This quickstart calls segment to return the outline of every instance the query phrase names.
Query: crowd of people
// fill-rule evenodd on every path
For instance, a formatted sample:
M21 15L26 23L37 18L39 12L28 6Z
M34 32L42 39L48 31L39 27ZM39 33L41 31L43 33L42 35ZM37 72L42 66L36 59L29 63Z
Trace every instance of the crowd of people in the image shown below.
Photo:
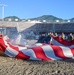
M41 43L47 43L48 44L49 43L51 38L50 33L48 35L44 34L40 34L39 37L38 41L36 42Z
M60 33L62 34L54 33L51 32L47 34L45 33L40 34L38 40L37 38L37 43L43 43L50 44L50 43L52 40L52 36L55 37L60 37L64 40L66 40L70 42L72 42L73 39L74 41L74 37L73 33L65 34L64 32ZM4 35L0 34L0 38L4 37L2 36Z
M49 32L51 33L45 34L47 33L43 34L40 34L39 37L38 41L36 42L40 43L44 43L49 44L51 39L51 36L58 37L58 36L62 38L64 40L66 40L70 42L73 40L74 40L74 37L72 33L66 34L63 32L61 34L53 33Z

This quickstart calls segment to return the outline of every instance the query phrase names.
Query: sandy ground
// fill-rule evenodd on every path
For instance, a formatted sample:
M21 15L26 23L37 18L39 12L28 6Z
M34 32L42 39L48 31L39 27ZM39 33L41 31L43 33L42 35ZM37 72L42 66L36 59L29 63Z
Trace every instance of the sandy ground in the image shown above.
M18 59L12 58L6 56L2 56L1 54L0 59L0 75L74 75L74 60L69 60L71 59L65 60L61 61L63 60L48 61L39 61L25 60ZM30 43L37 42L32 40L31 40Z
M25 60L18 59L6 57L0 56L0 75L74 75L74 60L69 60L59 61L61 60L57 61L58 60L54 61L39 61Z

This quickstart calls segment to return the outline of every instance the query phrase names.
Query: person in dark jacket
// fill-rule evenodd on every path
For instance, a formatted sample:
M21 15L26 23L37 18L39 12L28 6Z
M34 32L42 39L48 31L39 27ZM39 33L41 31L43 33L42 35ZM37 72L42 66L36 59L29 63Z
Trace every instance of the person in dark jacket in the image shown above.
M49 44L50 42L51 36L49 32L46 38L46 44Z
M68 41L72 42L71 41L73 40L73 36L71 32L68 36Z
M45 41L46 38L46 35L44 34L40 34L39 38L37 42L40 43L45 43L46 39Z

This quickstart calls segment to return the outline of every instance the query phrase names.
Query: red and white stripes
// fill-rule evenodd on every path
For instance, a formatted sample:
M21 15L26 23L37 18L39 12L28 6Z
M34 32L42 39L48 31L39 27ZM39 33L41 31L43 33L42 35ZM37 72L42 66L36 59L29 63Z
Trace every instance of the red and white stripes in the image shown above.
M30 47L32 48L28 48L20 46L14 46L11 44L10 44L4 40L5 39L0 38L0 42L1 40L0 45L0 50L10 57L13 57L23 59L37 60L54 60L65 59L69 59L67 58L71 59L74 59L74 48L70 48L67 46L65 46L61 45L63 46L59 45L61 46L51 45L43 44L39 44L36 46L37 45ZM55 38L54 40L57 42L58 42Z
M65 46L70 48L74 48L74 40L71 42L68 41L63 39L64 38L62 38L58 36L59 37L53 37L52 35L51 40L52 38L51 43L52 45L61 46Z

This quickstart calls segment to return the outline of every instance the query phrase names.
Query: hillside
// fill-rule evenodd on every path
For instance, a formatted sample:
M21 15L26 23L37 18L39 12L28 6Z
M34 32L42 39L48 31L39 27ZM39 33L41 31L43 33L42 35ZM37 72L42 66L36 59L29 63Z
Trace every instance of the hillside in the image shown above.
M20 21L22 20L16 16L7 16L9 17L5 17L4 20L4 21L8 21L10 19L13 21L15 21L15 19L19 19L17 20Z
M56 20L63 21L63 19L55 17L56 16L48 15L44 15L36 18L30 18L30 20L40 20L42 22L44 20L51 22L55 22Z
M15 19L18 19L18 21L22 21L22 20L26 21L31 20L38 20L42 22L43 22L44 19L46 22L57 22L55 21L59 20L59 22L68 22L69 19L70 21L70 22L74 22L74 18L68 19L65 19L65 20L61 18L56 17L52 15L43 15L38 17L33 18L23 19L21 19L16 16L9 16L4 18L5 21L9 21L7 20L11 19L11 21L15 21Z

